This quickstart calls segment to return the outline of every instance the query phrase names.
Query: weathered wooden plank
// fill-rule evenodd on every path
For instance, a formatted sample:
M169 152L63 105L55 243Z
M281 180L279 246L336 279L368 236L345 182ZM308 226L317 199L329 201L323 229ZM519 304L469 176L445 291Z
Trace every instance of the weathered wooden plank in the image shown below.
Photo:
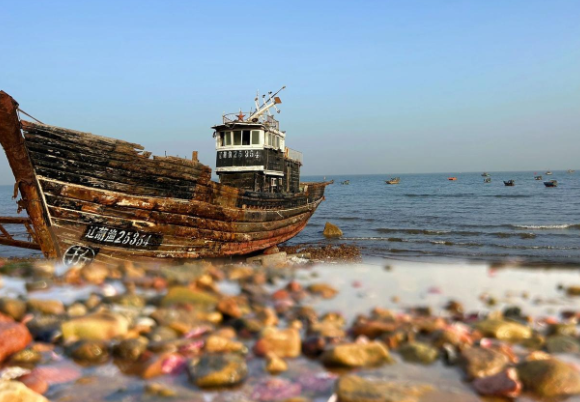
M265 222L288 218L309 211L314 211L319 202L296 208L276 210L258 210L235 208L228 208L197 201L189 201L156 197L148 197L94 189L83 186L48 180L41 178L42 187L47 194L80 200L88 201L107 206L125 207L186 215L218 220L242 222Z
M97 147L99 146L77 144L47 137L37 134L25 133L28 148L40 153L50 154L72 160L89 161L98 165L117 167L122 167L128 170L132 167L146 170L151 173L174 175L182 178L201 180L199 179L211 180L211 169L203 165L195 167L182 168L176 169L174 164L164 163L138 155L120 153L116 153L108 148Z
M227 232L238 232L243 233L275 230L298 222L307 219L311 216L312 212L308 211L290 217L272 221L262 222L249 222L227 221L203 218L195 216L171 213L140 209L121 206L108 206L88 201L73 199L46 194L47 205L54 206L79 211L87 212L105 216L120 218L179 225L183 226L194 227Z
M171 235L177 237L191 237L222 242L228 242L245 243L251 241L262 240L286 234L292 232L296 227L304 224L303 221L270 231L251 232L245 233L210 230L185 226L143 221L109 217L81 211L76 211L58 207L49 206L49 212L54 220L58 219L72 223L84 224L101 225L129 230L133 228L145 233L160 233L166 235Z
M37 171L43 171L39 168L47 168L56 171L100 179L112 182L138 187L155 189L165 196L177 196L182 195L178 198L192 198L196 183L189 181L183 181L141 173L126 171L108 167L104 167L100 169L96 166L87 163L69 160L65 160L47 155L40 154L31 151L30 154Z
M115 181L104 179L96 176L103 176L101 174L90 172L85 175L68 172L57 169L40 166L36 166L35 170L39 177L87 186L97 189L113 191L122 193L139 195L144 196L171 197L185 199L192 199L193 191L190 192L180 191L163 190L146 186L141 186L126 184Z
M17 113L18 103L4 91L0 91L0 143L4 149L18 187L22 196L23 203L37 234L38 243L46 258L55 258L60 255L60 251L49 228L50 224L36 180L33 168L26 149L25 143L20 130L20 124Z

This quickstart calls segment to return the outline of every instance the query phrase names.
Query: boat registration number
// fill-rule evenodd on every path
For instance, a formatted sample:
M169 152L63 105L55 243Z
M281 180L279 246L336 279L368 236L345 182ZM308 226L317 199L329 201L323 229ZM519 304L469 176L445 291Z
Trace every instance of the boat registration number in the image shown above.
M83 239L95 243L115 246L129 248L154 249L158 248L162 244L163 236L158 234L144 233L139 231L114 228L98 225L90 225L87 229L83 236Z

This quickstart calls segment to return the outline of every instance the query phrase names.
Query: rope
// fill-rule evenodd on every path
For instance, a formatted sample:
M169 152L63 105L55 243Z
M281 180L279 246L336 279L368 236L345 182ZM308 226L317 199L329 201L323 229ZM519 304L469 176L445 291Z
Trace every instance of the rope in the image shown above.
M22 109L18 108L17 110L22 113L31 118L37 122L41 124L45 124L24 111Z

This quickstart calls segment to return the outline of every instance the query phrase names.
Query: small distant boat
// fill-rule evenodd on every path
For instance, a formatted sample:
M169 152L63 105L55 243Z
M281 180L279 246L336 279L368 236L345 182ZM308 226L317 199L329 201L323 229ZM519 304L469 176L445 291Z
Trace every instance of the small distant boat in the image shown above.
M504 185L507 186L515 186L515 181L513 180L507 180L509 181L504 181Z
M484 183L491 183L491 178L489 177L487 177L484 179Z
M575 172L576 171L572 169L568 169L567 172L567 173L571 173L570 174Z
M538 175L533 177L535 178L533 179L538 180L543 180L543 177L540 175Z
M558 184L557 180L552 180L544 182L544 185L547 187L557 187L558 185Z
M491 175L489 173L485 172L483 172L481 176L484 177L488 177Z
M341 184L344 185L349 185L350 183L350 181L348 180L344 180L346 181L342 181Z
M545 174L547 175L551 175L554 174L550 171L546 171Z
M448 180L451 181L456 181L457 179L457 177L448 177Z
M400 182L400 178L398 177L394 177L396 178L391 178L391 179L386 181L386 184L390 184L392 185L401 183Z

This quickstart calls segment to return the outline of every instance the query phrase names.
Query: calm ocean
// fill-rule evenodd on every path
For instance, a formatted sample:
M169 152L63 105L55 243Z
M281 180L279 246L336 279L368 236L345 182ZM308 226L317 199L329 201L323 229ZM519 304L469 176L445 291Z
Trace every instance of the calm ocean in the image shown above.
M414 260L476 260L489 262L504 261L543 263L580 264L580 173L568 173L564 171L553 171L552 177L538 171L546 179L558 179L558 188L546 188L542 181L534 181L534 172L490 172L492 183L484 183L480 173L453 174L458 181L448 181L448 174L413 174L399 175L402 181L397 185L385 185L386 175L327 176L327 180L334 179L335 183L327 188L326 198L303 232L289 242L302 243L323 241L322 231L326 220L338 225L344 233L344 238L335 242L358 243L366 256ZM515 187L504 187L503 180L515 179ZM323 180L321 176L302 178L314 181ZM343 180L350 180L350 185L340 185Z
M326 198L303 232L289 242L290 244L328 242L333 243L355 243L363 247L363 254L370 258L380 257L411 260L474 260L490 262L503 261L538 263L580 264L580 173L569 174L563 171L554 171L552 177L544 175L544 179L558 179L558 188L546 188L541 181L534 180L534 172L491 172L492 182L486 184L479 173L454 174L458 181L447 181L448 174L412 174L400 175L401 183L397 185L387 185L384 180L391 177L383 175L328 176L327 180L334 179L336 183L326 188ZM12 198L12 186L1 186L0 191L0 215L15 215L16 206ZM325 240L322 231L327 220L337 225L344 231L344 238L337 240ZM29 256L31 251L0 247L0 256ZM515 179L515 187L505 187L502 180ZM322 176L302 177L303 181L320 181ZM350 180L350 185L340 185L342 180Z

